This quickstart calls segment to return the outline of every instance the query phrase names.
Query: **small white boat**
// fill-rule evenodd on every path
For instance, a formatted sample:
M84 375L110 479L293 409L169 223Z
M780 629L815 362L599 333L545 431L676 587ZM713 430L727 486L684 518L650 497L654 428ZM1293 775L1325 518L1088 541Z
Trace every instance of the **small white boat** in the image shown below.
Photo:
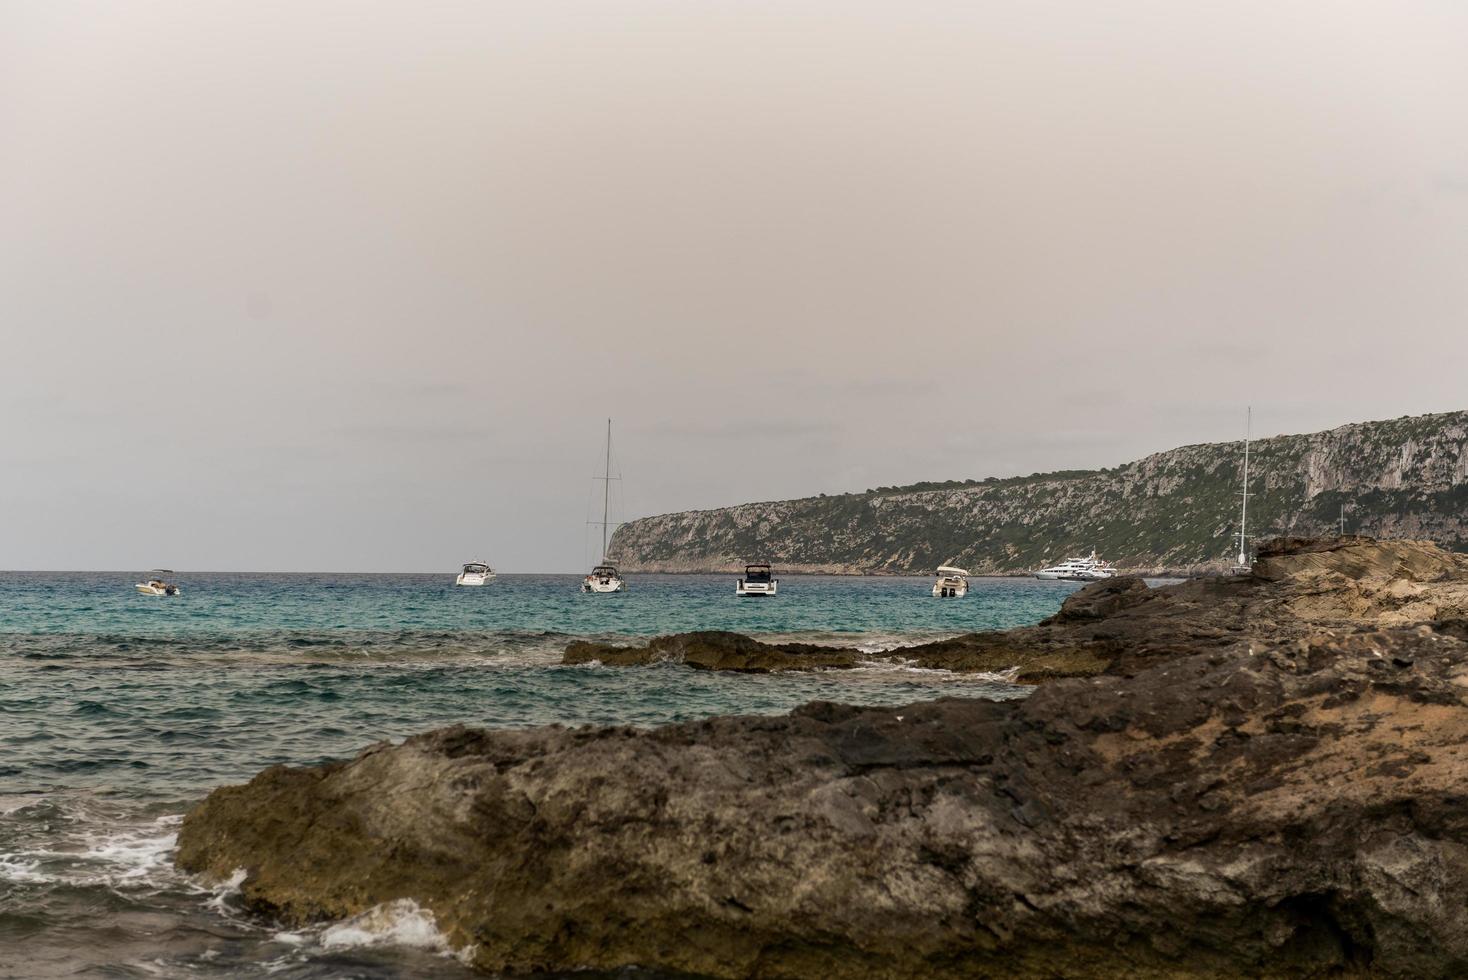
M1089 557L1072 558L1053 566L1041 569L1033 573L1037 579L1075 581L1097 581L1114 577L1117 573L1115 567L1103 561L1094 550Z
M136 583L135 588L138 593L147 595L172 597L179 595L179 588L174 584L166 581L159 577L151 577L147 581ZM154 574L168 574L168 570L156 570Z
M767 563L753 563L746 565L744 577L738 580L736 587L736 596L775 596L778 592L778 579L773 579L771 565Z
M496 578L494 570L487 564L480 561L463 564L461 573L456 577L456 586L483 586Z
M937 569L937 579L932 588L933 597L950 598L957 598L964 597L968 590L967 571L953 566L942 566Z
M593 568L591 572L584 578L581 588L582 593L612 593L625 591L625 582L620 576L615 566L608 564L602 564Z

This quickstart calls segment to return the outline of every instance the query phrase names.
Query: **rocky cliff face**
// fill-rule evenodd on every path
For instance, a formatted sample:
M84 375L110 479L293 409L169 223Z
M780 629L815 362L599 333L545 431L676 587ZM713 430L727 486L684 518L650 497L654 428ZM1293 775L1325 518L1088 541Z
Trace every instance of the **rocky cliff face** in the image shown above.
M1198 570L1227 563L1235 547L1242 442L1182 447L1108 470L1067 472L971 483L931 484L647 517L621 526L612 540L611 552L630 571L734 571L746 560L771 560L784 570L841 573L925 573L949 561L979 573L1023 572L1093 548L1124 567L1141 570ZM1261 439L1252 448L1250 526L1259 536L1324 534L1334 532L1343 506L1348 531L1379 536L1429 539L1452 549L1468 545L1468 411L1343 426L1326 432Z
M465 959L494 974L642 966L714 977L1050 977L1448 977L1468 974L1468 628L1460 617L1464 568L1434 548L1357 542L1276 546L1254 578L1227 587L1280 600L1315 624L1245 641L1216 635L1209 611L1255 601L1238 593L1176 590L1148 622L1170 630L1172 648L1103 676L1054 681L1023 701L953 700L870 710L815 702L784 717L722 718L655 729L595 728L492 732L455 727L369 748L348 763L266 770L247 785L218 789L183 821L177 859L184 868L225 878L243 868L242 894L250 908L290 924L356 915L410 900L428 912ZM1151 602L1133 585L1087 591L1063 613L1065 622L1104 625Z

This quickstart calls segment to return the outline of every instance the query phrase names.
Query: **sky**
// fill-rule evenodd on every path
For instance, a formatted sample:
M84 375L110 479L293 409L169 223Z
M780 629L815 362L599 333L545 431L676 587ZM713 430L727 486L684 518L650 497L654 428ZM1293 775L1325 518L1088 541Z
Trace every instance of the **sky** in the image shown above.
M598 556L591 515L609 416L619 472L614 518L904 483L1112 465L1182 444L1238 439L1250 404L1257 434L1314 431L1347 422L1468 408L1468 4L1450 0L871 2L859 0L131 3L0 2L0 569L440 570L480 557L504 571L576 571Z

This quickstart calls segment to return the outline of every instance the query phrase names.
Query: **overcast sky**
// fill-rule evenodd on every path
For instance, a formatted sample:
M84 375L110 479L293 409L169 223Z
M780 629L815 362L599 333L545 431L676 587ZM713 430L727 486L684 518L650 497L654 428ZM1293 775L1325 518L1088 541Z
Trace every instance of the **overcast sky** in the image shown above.
M615 418L625 517L906 482L1109 465L1182 444L1238 438L1246 403L1266 434L1468 406L1468 3L1383 2L750 2L69 3L0 1L0 568L440 570L479 556L508 571L574 571L591 557L585 524L607 416Z

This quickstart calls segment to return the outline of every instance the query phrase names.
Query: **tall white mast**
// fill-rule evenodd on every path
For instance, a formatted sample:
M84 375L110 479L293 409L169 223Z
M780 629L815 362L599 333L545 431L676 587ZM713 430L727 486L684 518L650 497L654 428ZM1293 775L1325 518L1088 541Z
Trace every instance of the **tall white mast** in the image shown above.
M1250 405L1246 410L1246 437L1244 443L1244 455L1241 500L1241 512L1239 540L1238 566L1248 566L1246 529L1248 488L1249 458L1249 448L1251 432L1251 424L1252 410Z
M606 460L604 476L604 508L602 525L603 537L602 559L604 563L607 559L609 500L611 428L611 421L609 417L607 423Z

